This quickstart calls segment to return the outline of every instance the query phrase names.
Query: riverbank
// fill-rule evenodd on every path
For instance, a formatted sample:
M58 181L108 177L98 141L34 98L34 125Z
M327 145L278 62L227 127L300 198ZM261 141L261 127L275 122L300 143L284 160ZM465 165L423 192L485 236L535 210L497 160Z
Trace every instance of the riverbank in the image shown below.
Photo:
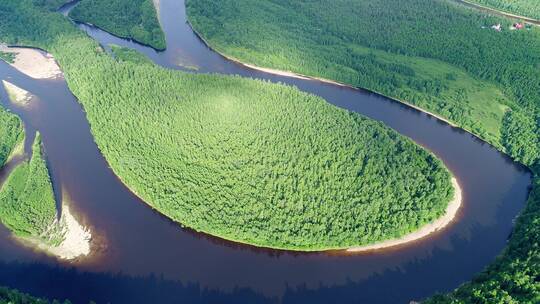
M60 245L56 247L47 248L46 250L62 259L70 260L78 257L90 255L90 244L92 236L90 230L81 225L75 218L71 212L68 205L64 203L62 209L62 215L60 221L63 228L64 239Z
M51 54L33 48L13 47L9 47L0 43L0 51L7 53L15 54L15 58L13 63L8 63L13 67L26 75L35 79L54 79L61 77L62 73L60 68Z
M455 219L462 204L462 191L456 178L452 178L452 183L455 192L453 200L449 202L444 215L433 222L422 227L418 230L402 237L381 242L370 245L349 248L347 251L356 253L376 250L403 245L410 243L428 236L431 234L443 229L449 225Z
M53 233L59 233L62 239L62 240L57 246L48 244L38 239L32 238L23 238L19 240L24 243L43 251L60 259L67 260L71 260L89 255L91 251L91 242L92 236L90 230L79 223L70 211L69 205L64 202L62 206L62 214L59 220L56 220L51 226L51 230L60 229L60 231Z
M160 17L160 0L153 0L153 2L156 12L158 20L159 21L161 22Z

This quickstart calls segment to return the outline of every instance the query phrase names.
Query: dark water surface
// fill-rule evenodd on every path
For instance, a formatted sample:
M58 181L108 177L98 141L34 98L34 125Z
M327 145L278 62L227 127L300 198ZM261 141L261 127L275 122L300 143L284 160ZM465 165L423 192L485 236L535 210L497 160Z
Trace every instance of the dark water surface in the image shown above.
M5 105L21 116L29 130L41 131L57 197L69 195L75 212L82 223L90 227L94 236L93 255L71 263L61 262L25 247L12 240L5 228L0 228L0 285L5 285L50 298L69 298L75 303L87 303L89 299L101 303L300 303L407 303L413 299L420 299L436 292L452 290L489 264L504 247L513 225L513 220L524 206L530 185L530 174L501 153L467 133L379 95L317 82L274 76L248 69L226 60L210 50L199 40L186 23L184 0L161 0L160 20L166 33L168 50L161 52L118 38L92 27L80 25L87 33L105 46L112 43L137 49L162 66L181 69L186 66L197 66L200 72L235 74L294 85L302 90L319 95L336 105L381 121L429 149L441 158L458 179L463 190L464 202L458 219L449 227L427 238L402 247L364 254L321 253L303 254L262 249L235 244L184 229L156 213L128 191L111 171L94 143L85 114L63 79L37 81L23 75L4 63L0 62L0 78L8 80L39 96L30 109L23 109L9 104ZM0 88L0 99L6 100L6 93Z

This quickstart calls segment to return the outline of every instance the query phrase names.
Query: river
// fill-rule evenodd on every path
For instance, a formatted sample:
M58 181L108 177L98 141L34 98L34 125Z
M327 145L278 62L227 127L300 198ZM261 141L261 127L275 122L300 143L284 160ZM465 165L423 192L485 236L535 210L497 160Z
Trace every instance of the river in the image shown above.
M262 249L228 242L183 228L154 211L132 194L112 172L95 144L84 111L63 80L34 80L18 72L4 62L0 62L0 76L36 95L33 106L27 109L6 103L6 107L21 116L28 130L37 130L41 132L56 195L69 194L73 205L71 209L83 223L91 228L93 237L93 255L71 262L62 262L25 247L12 240L5 228L0 227L0 284L49 298L69 299L75 303L88 303L89 299L101 303L287 303L403 303L453 289L470 279L492 261L505 247L516 217L523 208L529 191L531 177L528 171L492 147L469 134L416 110L376 94L313 81L271 75L249 69L225 59L205 46L186 23L184 0L161 0L160 21L166 34L168 50L162 52L119 38L87 25L78 26L104 46L112 43L136 49L164 67L191 70L195 65L201 73L234 74L293 85L304 91L319 95L337 106L351 110L380 121L435 153L458 179L463 191L463 205L456 220L451 226L426 238L407 245L375 252L356 254L333 252L308 254ZM0 88L0 97L4 103L8 95Z

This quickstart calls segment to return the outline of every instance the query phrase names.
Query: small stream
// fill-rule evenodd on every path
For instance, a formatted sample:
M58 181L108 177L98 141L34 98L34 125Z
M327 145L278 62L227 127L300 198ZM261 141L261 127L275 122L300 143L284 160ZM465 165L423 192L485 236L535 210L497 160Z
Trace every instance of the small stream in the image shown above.
M184 0L161 0L160 21L166 34L168 50L161 52L109 34L94 27L81 24L81 28L105 47L112 43L138 50L161 66L193 72L192 67L198 67L197 72L237 75L293 85L304 91L319 95L331 103L380 121L435 153L460 181L464 197L463 206L457 219L451 226L426 238L404 246L364 254L324 253L297 253L264 249L232 243L182 228L148 207L130 192L113 173L94 142L84 111L63 80L35 80L20 73L4 62L0 62L0 78L5 79L35 94L37 98L31 108L19 108L6 102L7 94L0 88L0 98L6 107L21 116L28 131L37 130L41 133L55 191L58 197L68 193L73 204L71 209L81 222L91 228L94 238L92 255L72 262L63 262L21 245L12 239L6 229L0 226L0 284L49 298L68 298L75 303L88 303L89 299L101 303L365 303L403 303L453 289L470 279L492 261L505 247L516 217L523 208L529 191L531 176L527 170L490 146L471 135L414 109L368 91L351 89L315 81L276 76L252 70L228 60L206 47L187 24ZM62 12L67 12L72 6L65 6Z

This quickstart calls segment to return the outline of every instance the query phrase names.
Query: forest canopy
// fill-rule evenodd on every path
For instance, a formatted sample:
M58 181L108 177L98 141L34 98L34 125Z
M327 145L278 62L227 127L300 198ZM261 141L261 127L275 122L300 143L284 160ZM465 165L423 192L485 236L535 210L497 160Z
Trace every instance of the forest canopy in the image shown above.
M152 0L83 0L70 12L70 17L77 21L92 24L118 36L125 38L129 38L159 50L162 50L166 48L165 36L160 26L154 5Z
M366 88L415 105L446 118L503 150L510 147L503 144L514 142L504 138L507 111L519 111L535 120L539 119L540 86L540 28L535 27L529 30L508 30L513 21L483 14L447 0L336 0L300 1L268 0L253 1L245 0L187 0L188 17L194 28L218 51L247 63L335 80L358 87ZM490 26L502 23L504 30L497 32ZM530 132L540 135L540 130L535 126Z
M383 94L421 107L444 117L484 139L534 171L534 181L527 207L518 220L508 246L497 260L474 279L451 293L434 297L427 303L540 303L540 178L540 39L540 28L534 27L518 30L509 30L515 20L491 16L449 0L257 0L187 0L188 15L194 29L218 51L247 63L330 79L379 92ZM526 5L530 13L538 11L532 7L539 1L505 1L515 7ZM501 32L490 27L501 23ZM497 0L480 0L501 3Z
M22 123L20 119L15 115L6 111L1 105L0 107L0 168L4 165L18 144L21 144L24 139L24 131Z
M53 190L45 160L44 160L41 148L41 141L39 133L35 139L33 146L32 156L29 161L24 161L16 167L10 174L0 189L0 222L4 225L18 237L38 239L48 244L53 244L59 241L55 225L57 213L55 200Z

